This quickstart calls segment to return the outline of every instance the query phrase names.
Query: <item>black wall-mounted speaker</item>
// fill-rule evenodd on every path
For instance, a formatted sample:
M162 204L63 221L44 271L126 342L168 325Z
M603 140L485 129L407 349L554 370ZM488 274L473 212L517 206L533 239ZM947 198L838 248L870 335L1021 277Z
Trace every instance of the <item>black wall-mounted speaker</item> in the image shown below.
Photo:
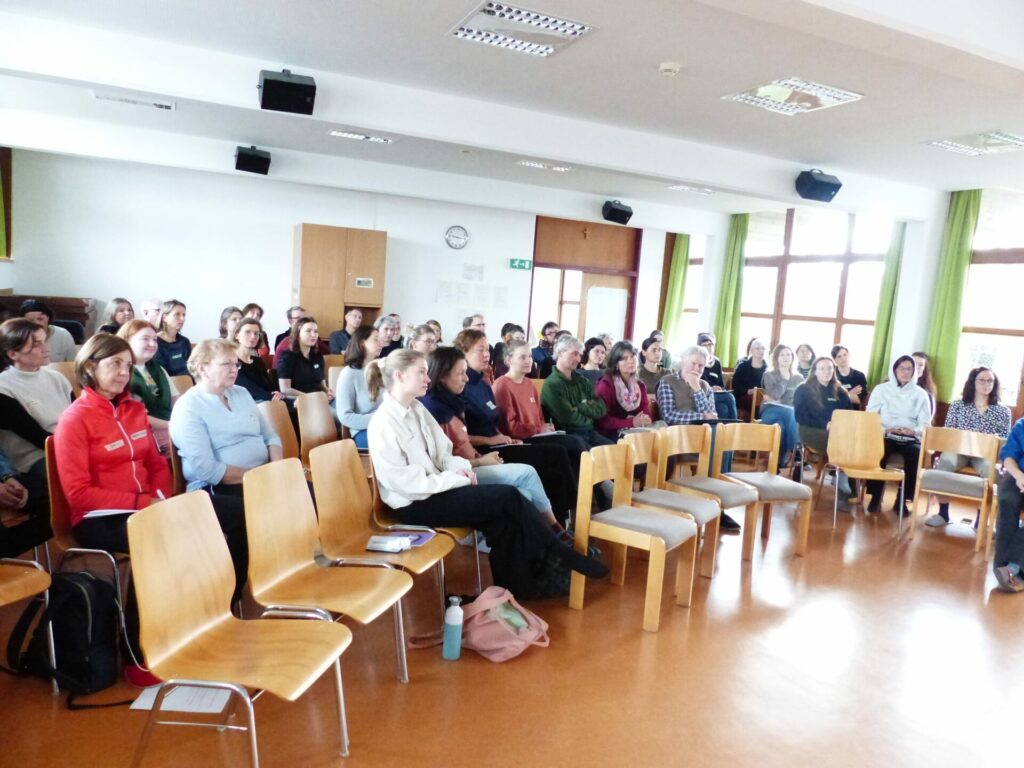
M830 202L843 185L837 177L826 174L819 170L814 169L807 171L801 172L796 179L795 186L797 192L802 198L824 202Z
M613 201L606 201L603 206L602 213L605 220L624 225L628 223L633 214L633 209L617 200Z
M292 74L288 69L278 72L264 70L260 72L258 89L260 98L260 105L262 109L309 115L313 113L316 90L315 82L312 77Z
M268 175L271 159L271 155L269 152L257 149L255 146L247 147L238 146L236 150L235 163L236 170L264 175Z

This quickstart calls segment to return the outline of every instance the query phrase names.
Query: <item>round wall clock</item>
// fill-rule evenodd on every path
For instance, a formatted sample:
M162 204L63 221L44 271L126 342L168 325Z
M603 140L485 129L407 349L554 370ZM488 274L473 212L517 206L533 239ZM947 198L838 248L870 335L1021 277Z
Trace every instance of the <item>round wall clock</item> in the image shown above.
M448 246L454 249L462 249L468 244L469 236L468 232L463 226L455 225L448 228L445 234L445 240Z

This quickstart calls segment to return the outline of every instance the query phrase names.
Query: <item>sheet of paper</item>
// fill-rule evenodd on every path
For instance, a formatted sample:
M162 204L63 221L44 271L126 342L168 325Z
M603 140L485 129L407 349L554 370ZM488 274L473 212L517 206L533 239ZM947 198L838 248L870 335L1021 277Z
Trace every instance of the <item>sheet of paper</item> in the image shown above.
M137 510L129 509L102 509L98 510L93 510L86 513L84 517L88 519L119 515L129 515L135 512Z
M206 714L216 714L222 712L230 697L230 692L225 690L202 688L187 686L180 686L164 697L161 707L161 711L171 711ZM130 708L136 710L151 710L153 706L159 686L152 686L144 689L133 703Z

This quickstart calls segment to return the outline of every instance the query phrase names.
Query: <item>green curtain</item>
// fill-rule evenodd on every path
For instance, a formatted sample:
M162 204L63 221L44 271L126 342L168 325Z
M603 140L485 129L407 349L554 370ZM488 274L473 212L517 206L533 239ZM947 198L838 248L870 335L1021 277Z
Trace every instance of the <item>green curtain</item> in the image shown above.
M740 323L745 242L749 223L749 214L734 214L731 218L726 247L720 294L715 318L714 329L717 339L716 350L724 365L730 367L735 365L739 340L739 327Z
M683 318L685 282L689 258L689 234L676 234L671 260L668 289L661 326L664 336L668 340L669 348L674 350L679 348L680 340L679 336Z
M925 350L929 356L939 400L949 402L954 388L958 348L961 332L961 303L971 257L972 242L979 215L981 190L965 190L952 193L941 246L938 276L932 302L928 336Z
M906 228L906 222L895 222L889 248L886 255L875 325L867 376L868 384L870 389L889 376L888 368L892 355L892 342L896 316L897 289L899 283Z

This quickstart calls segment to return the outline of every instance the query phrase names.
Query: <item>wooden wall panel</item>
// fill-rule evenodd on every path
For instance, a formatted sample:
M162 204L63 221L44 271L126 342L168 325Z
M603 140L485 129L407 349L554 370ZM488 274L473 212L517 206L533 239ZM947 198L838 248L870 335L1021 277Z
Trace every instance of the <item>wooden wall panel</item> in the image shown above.
M623 226L537 216L534 258L535 263L574 269L592 269L632 273L636 273L639 250L639 230Z

